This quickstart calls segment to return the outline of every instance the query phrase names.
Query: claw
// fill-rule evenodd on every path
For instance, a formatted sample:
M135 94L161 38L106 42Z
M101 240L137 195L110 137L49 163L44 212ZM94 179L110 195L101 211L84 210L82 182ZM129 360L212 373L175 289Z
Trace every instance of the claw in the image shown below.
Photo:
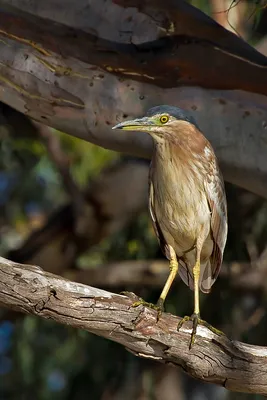
M158 321L161 315L164 310L163 305L164 304L160 302L160 299L157 303L157 305L156 305L152 303L147 302L140 298L139 301L134 302L132 305L132 307L139 307L137 306L142 305L149 308L153 309L157 311L157 321Z
M197 331L197 328L198 324L205 326L208 329L214 333L218 335L224 335L224 333L217 329L212 326L205 321L201 319L199 314L192 314L192 316L191 317L187 316L180 320L177 327L177 331L179 331L184 323L191 320L193 325L192 328L191 336L189 346L189 350L190 350L195 342L196 335Z
M131 299L132 300L140 299L139 298L135 293L127 291L122 291L121 290L120 295L123 295Z
M158 321L162 313L163 311L164 313L164 302L160 297L159 300L157 302L158 313L157 314L157 321Z
M179 331L184 323L191 320L193 324L191 335L191 337L189 345L189 348L190 350L195 342L195 338L197 330L197 326L198 324L201 320L199 316L200 315L194 314L191 317L187 316L180 320L177 327L177 331Z
M225 336L225 334L223 332L216 328L211 325L204 320L200 319L199 322L200 324L204 326L215 334L221 336Z
M177 326L177 330L179 333L179 331L185 322L189 321L190 319L191 321L191 317L187 316L186 316L182 318L179 322Z

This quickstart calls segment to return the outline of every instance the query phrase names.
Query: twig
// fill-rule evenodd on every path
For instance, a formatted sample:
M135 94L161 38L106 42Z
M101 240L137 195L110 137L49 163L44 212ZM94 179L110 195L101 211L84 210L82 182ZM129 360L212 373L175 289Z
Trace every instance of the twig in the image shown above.
M179 333L177 327L180 318L166 313L162 314L158 322L156 322L157 311L141 306L132 308L133 299L95 288L75 283L43 271L38 267L14 263L0 257L0 305L22 312L37 315L44 318L50 318L60 323L83 329L98 335L120 343L137 356L177 366L192 376L207 382L212 382L234 391L267 394L267 348L249 345L239 342L233 342L223 335L216 335L203 326L198 327L196 342L190 351L188 346L191 325L187 322Z

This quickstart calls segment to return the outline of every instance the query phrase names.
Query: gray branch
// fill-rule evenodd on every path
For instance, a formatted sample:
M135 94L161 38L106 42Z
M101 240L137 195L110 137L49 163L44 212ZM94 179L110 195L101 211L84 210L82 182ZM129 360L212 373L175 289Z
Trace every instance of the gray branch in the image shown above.
M88 331L119 343L137 356L177 366L192 376L201 380L217 384L234 391L263 394L267 395L267 348L249 345L239 342L235 342L222 335L216 335L203 326L198 327L196 342L191 350L188 349L191 325L187 322L179 333L176 328L180 318L169 314L164 313L157 323L155 310L139 306L135 308L131 306L136 297L131 298L73 282L46 272L36 266L24 265L0 258L0 305L21 312L35 315Z
M164 2L164 11L160 1L101 1L67 0L63 3L59 0L36 1L24 0L14 0L11 7L9 0L0 0L0 100L32 118L45 124L103 147L147 158L151 157L152 145L150 138L146 134L111 131L111 126L122 119L143 115L149 107L158 104L173 104L189 110L196 119L200 127L214 146L222 167L225 179L267 198L266 134L267 130L266 71L266 58L239 38L227 31L199 10L181 0Z

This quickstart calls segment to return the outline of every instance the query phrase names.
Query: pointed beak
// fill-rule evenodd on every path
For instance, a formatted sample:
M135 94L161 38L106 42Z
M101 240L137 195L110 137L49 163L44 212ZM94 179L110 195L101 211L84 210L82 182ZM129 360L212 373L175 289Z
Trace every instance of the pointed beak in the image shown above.
M150 127L155 125L153 121L151 121L151 119L147 117L142 117L144 118L126 121L125 121L114 126L112 129L119 129L131 131L149 131Z

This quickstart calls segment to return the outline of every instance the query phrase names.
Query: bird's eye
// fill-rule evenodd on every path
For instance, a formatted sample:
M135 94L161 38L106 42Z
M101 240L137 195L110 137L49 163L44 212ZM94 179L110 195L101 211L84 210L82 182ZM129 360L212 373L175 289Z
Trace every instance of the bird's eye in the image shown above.
M166 115L164 115L160 117L160 122L164 124L168 122L169 121L169 117Z

